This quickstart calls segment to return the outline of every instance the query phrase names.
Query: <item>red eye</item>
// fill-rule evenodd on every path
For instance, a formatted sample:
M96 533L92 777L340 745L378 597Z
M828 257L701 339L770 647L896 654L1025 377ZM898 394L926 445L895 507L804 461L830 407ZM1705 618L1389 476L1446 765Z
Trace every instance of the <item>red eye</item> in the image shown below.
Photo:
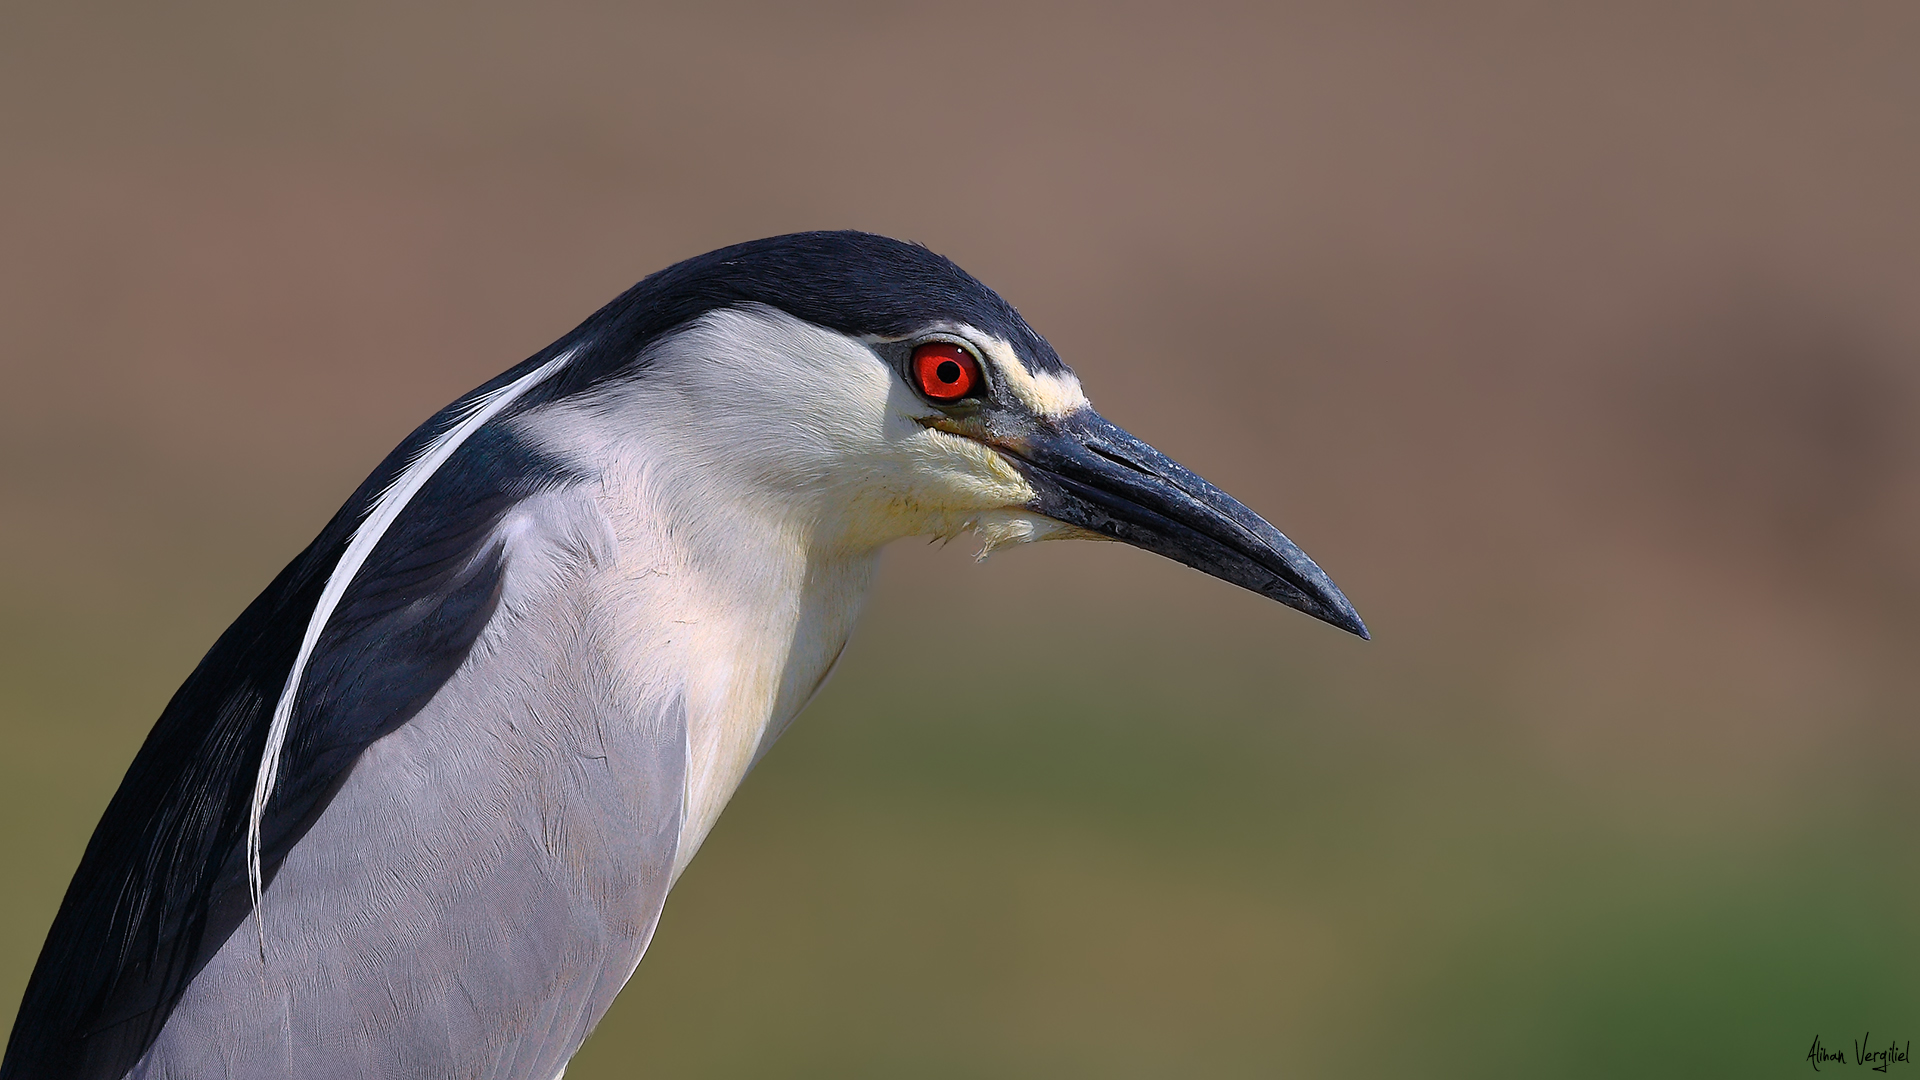
M940 402L955 401L977 391L981 381L978 366L972 355L958 345L946 342L930 342L919 346L912 353L912 370L917 388L930 399Z

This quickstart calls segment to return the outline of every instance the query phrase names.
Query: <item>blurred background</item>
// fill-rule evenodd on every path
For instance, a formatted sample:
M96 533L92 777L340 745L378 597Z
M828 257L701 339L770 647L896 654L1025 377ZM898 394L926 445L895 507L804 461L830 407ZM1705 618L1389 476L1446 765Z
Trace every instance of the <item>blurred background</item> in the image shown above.
M10 1016L91 827L160 707L217 634L419 419L553 339L643 274L722 244L797 229L853 226L926 242L1007 295L1077 369L1101 410L1264 512L1334 574L1376 633L1370 645L1173 564L1115 545L1040 545L970 566L971 548L900 544L837 680L747 783L671 900L651 953L569 1077L1762 1076L1805 1070L1809 1044L1920 1037L1920 790L1920 421L1920 10L1908 3L1031 5L62 4L0 6L0 865L0 1025ZM952 655L993 655L992 677L952 682Z

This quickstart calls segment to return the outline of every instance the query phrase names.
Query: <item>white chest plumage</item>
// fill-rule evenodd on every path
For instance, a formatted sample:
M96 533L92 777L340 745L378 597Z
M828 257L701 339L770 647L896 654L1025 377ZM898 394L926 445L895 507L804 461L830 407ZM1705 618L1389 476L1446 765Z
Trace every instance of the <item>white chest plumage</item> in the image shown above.
M674 533L637 525L621 505L618 493L598 497L614 523L615 549L612 560L587 582L597 635L613 654L614 666L642 696L677 693L686 708L687 734L683 824L674 863L675 878L686 867L753 764L818 689L845 645L864 600L877 557L872 553L828 559L811 558L771 534L749 548L752 566L715 566L683 549Z

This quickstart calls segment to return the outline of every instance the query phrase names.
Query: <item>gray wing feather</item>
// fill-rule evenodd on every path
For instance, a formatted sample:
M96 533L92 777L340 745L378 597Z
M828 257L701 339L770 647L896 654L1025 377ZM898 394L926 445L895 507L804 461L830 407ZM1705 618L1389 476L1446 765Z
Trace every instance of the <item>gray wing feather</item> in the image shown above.
M265 962L252 933L233 934L189 987L153 1046L130 1075L137 1077L470 1078L549 1080L557 1075L630 976L651 937L668 889L681 824L686 764L686 709L676 693L638 691L614 669L584 599L560 589L529 603L515 585L556 576L509 551L505 601L468 661L410 722L368 747L329 806L289 854L264 897Z

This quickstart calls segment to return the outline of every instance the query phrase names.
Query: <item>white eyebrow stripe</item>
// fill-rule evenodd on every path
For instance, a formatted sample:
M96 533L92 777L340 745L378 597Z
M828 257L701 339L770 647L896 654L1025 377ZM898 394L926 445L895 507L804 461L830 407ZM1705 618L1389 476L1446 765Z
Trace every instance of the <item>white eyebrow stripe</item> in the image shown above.
M451 428L434 437L377 497L330 575L313 612L273 714L252 797L246 841L247 873L263 958L265 953L264 920L260 913L262 896L261 833L264 811L277 780L281 756L301 678L328 620L373 549L419 490L466 440L513 402L564 366L577 350L568 350L513 382L477 397L466 406L465 413Z
M993 365L1007 389L1037 416L1057 419L1091 406L1077 377L1070 372L1031 372L1006 341L980 333L980 348Z

